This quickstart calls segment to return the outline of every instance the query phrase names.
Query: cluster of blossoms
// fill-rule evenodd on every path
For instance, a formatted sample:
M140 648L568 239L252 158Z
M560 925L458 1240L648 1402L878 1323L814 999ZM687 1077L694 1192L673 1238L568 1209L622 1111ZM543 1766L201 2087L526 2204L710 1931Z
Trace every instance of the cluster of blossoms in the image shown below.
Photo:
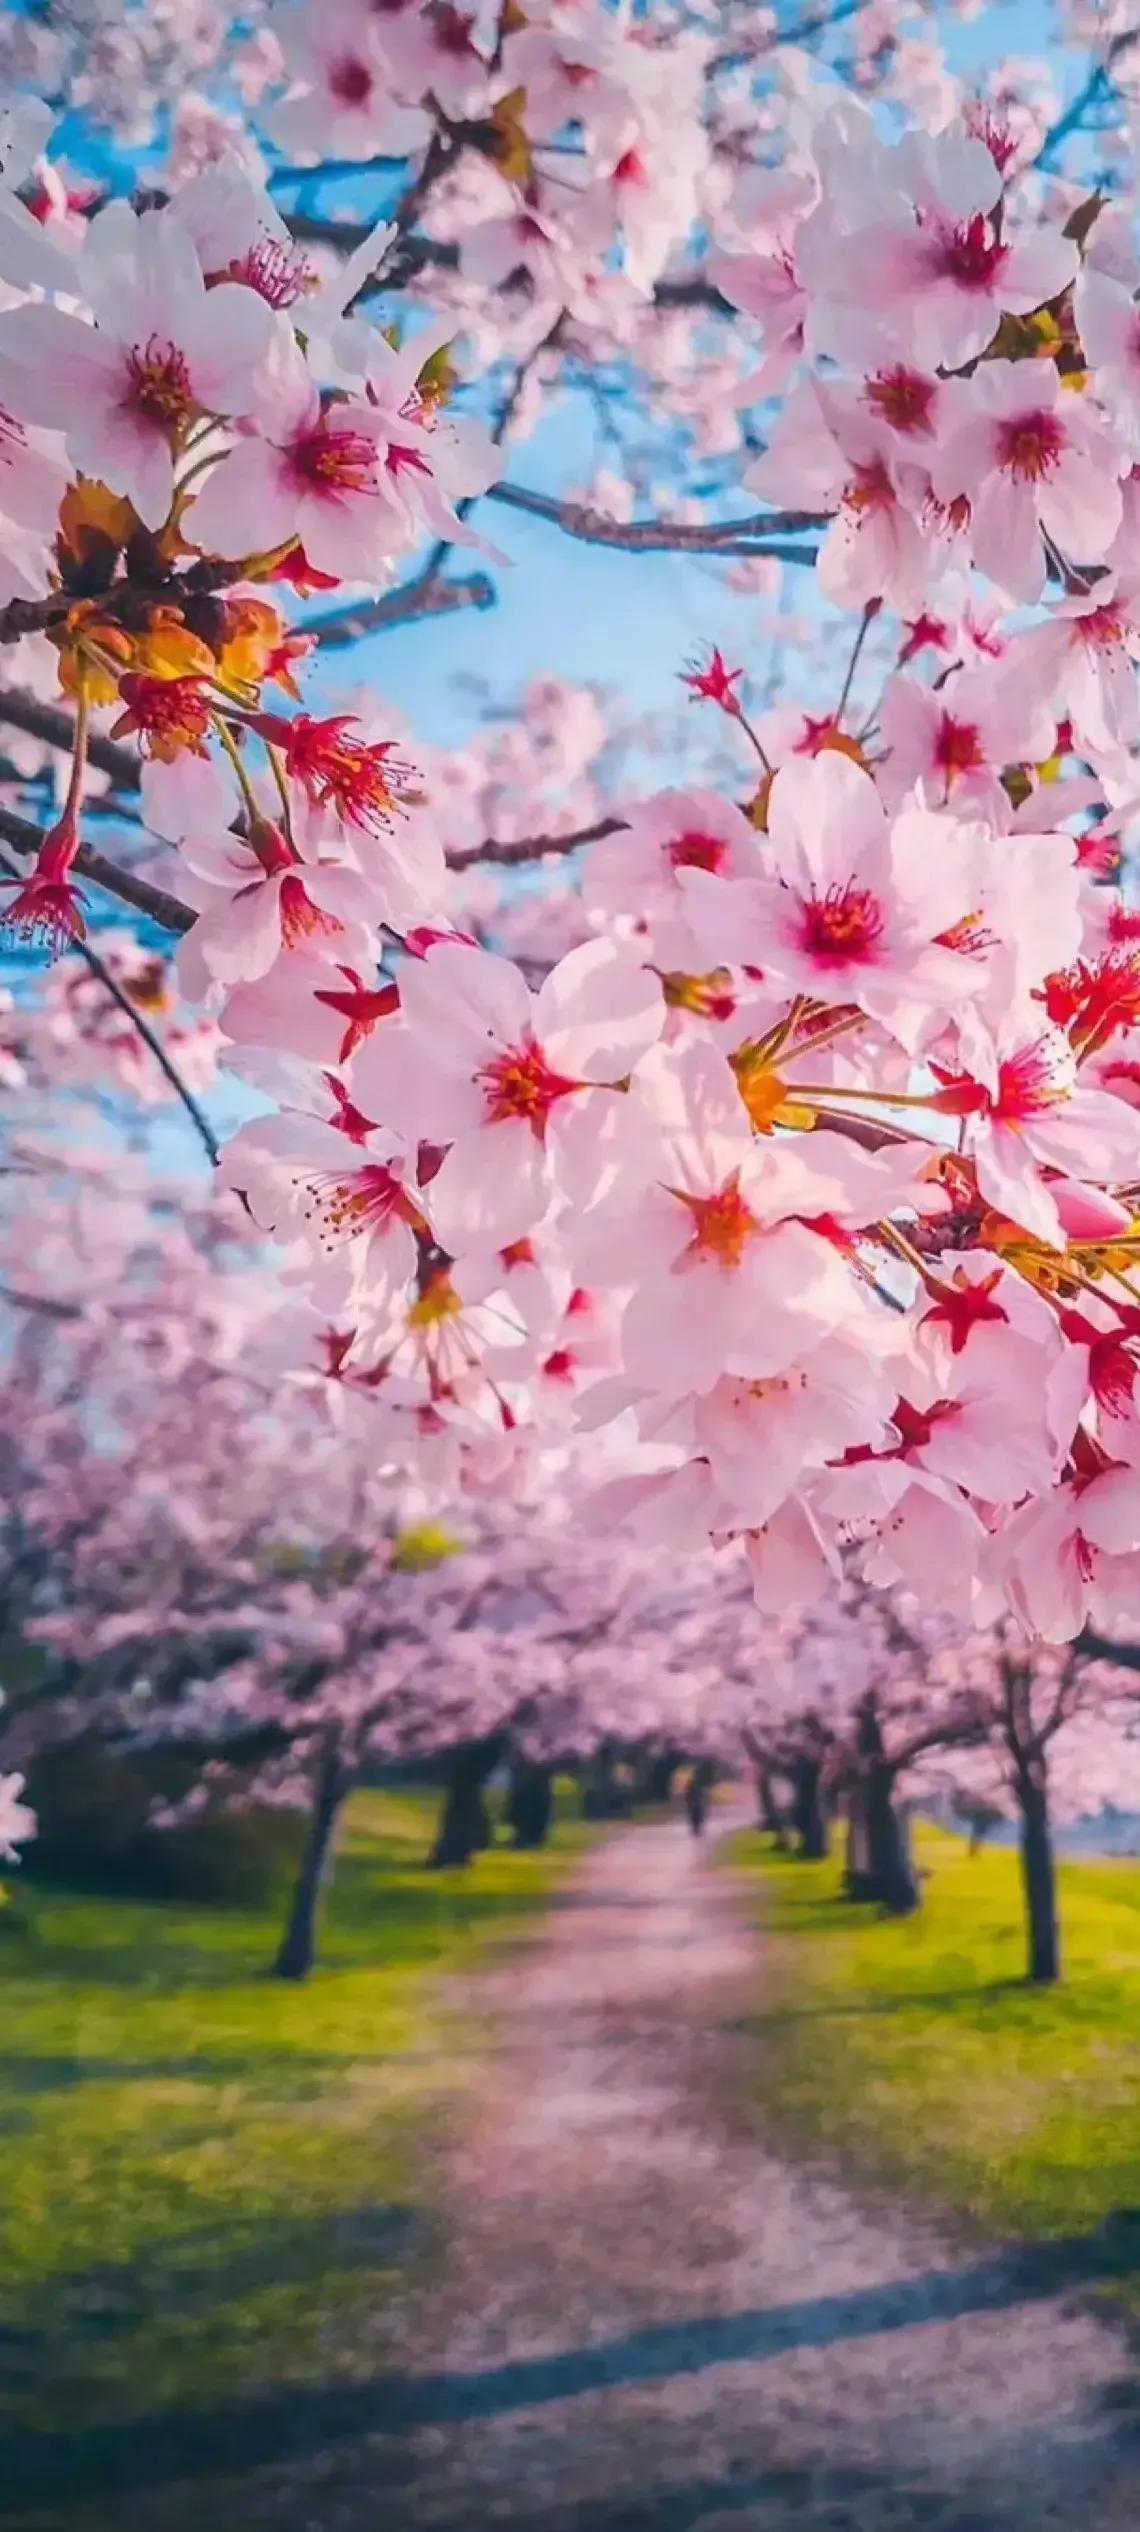
M19 302L0 313L0 504L19 526L0 566L11 624L47 635L77 732L68 796L30 874L4 881L7 930L57 949L84 938L81 820L89 751L136 741L145 822L170 845L186 930L177 975L232 1070L274 1104L225 1145L220 1179L281 1258L294 1305L279 1325L280 1361L377 1455L433 1486L496 1485L552 1438L590 1472L594 1519L669 1548L741 1539L765 1610L812 1598L854 1546L866 1576L1061 1640L1133 1607L1140 1591L1140 925L1115 880L1133 816L1140 638L1140 274L1128 222L1092 201L1057 219L1031 219L1008 172L1017 149L996 120L946 118L888 145L864 110L827 92L800 99L783 167L745 178L711 271L778 406L748 487L822 529L817 588L855 618L852 668L832 706L749 714L742 673L715 654L684 681L738 744L739 782L621 803L581 869L581 938L544 973L485 945L453 890L432 790L383 725L307 709L287 594L382 585L424 541L479 542L465 515L501 465L493 435L452 407L447 318L394 341L368 314L405 242L406 214L322 281L253 175L232 161L197 172L154 209L114 202L57 238L8 194L0 272ZM689 54L640 44L607 12L549 6L490 37L438 4L370 14L358 6L280 15L288 89L266 116L279 147L352 159L419 149L421 191L463 139L508 194L488 284L536 228L558 269L536 170L567 133L583 135L584 181L560 215L576 246L647 289L699 198L653 187ZM856 704L864 636L884 690Z

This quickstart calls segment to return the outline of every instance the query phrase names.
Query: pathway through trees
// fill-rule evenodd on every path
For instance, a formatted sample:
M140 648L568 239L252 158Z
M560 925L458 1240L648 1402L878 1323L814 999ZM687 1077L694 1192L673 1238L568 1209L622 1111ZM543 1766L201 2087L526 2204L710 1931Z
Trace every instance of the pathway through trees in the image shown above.
M731 2093L738 2007L754 1991L758 1967L738 1888L678 1824L623 1831L590 1857L536 1950L498 1980L505 2034L476 2127L454 2170L449 2275L412 2339L416 2354L389 2390L396 2429L370 2444L386 2496L380 2516L400 2532L475 2532L502 2523L527 2532L1111 2532L1135 2532L1140 2519L1140 2439L1126 2342L1082 2305L1076 2260L963 2251L913 2217L862 2211L840 2190L763 2152L716 2104ZM326 2484L312 2518L327 2532L375 2522L376 2476L366 2510L359 2454L352 2487Z

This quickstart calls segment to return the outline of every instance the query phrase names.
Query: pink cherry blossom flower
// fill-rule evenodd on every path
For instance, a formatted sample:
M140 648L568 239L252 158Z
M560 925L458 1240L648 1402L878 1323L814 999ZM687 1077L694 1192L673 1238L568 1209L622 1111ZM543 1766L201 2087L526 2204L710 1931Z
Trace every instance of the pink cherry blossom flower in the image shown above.
M985 365L970 382L968 416L952 426L932 461L932 481L941 500L969 500L971 548L978 566L1013 599L1029 603L1042 597L1046 578L1045 536L1067 561L1094 562L1106 555L1121 520L1119 468L1107 430L1086 410L1084 399L1063 390L1056 369L1041 363L996 361Z
M904 612L918 605L929 587L936 548L924 532L921 516L928 486L925 454L922 467L908 465L895 432L851 395L811 378L792 391L778 416L765 453L745 474L745 483L767 500L834 515L818 560L820 584L837 604L857 606L884 599Z
M241 1126L224 1148L220 1181L242 1195L256 1224L282 1242L292 1239L311 1260L310 1287L324 1307L383 1308L397 1301L416 1271L417 1235L427 1237L427 1228L411 1164L392 1137L363 1117L342 1093L326 1097L324 1116L290 1106Z
M0 278L17 288L68 291L75 287L75 266L67 244L46 235L44 227L15 188L27 185L50 135L53 119L51 109L41 99L22 95L0 106Z
M893 834L870 777L849 758L827 752L813 760L793 759L776 774L770 795L764 877L734 882L691 871L685 881L694 925L712 956L753 962L792 992L803 992L830 1004L854 1003L913 1049L929 1024L930 1012L981 990L983 980L954 949L941 946L939 936L971 911L966 886L969 865L961 865L956 898L953 862L913 887L905 821Z
M890 171L897 188L896 207L875 204L867 221L853 217L848 235L829 240L824 229L817 270L826 296L848 303L873 326L887 326L904 351L929 370L958 371L981 354L995 336L1002 312L1024 313L1056 297L1074 277L1079 263L1074 245L1053 230L1010 232L1008 220L1000 226L994 216L1001 192L1001 174L982 142L958 129L935 134L910 132L890 156Z
M595 1258L611 1283L635 1286L622 1318L622 1359L629 1378L652 1396L703 1394L725 1373L761 1380L778 1376L858 1309L858 1297L839 1245L806 1224L843 1211L843 1185L833 1150L816 1162L805 1146L755 1138L728 1061L708 1043L691 1042L675 1049L657 1049L638 1069L632 1099L646 1108L640 1130L607 1179L563 1228L588 1272Z
M363 161L385 156L402 157L422 146L428 132L426 116L399 100L384 37L383 15L373 16L355 0L324 0L319 11L305 5L305 0L289 0L275 13L274 27L293 84L285 97L266 118L272 137L287 156L310 160L322 158Z
M0 547L0 605L15 597L35 598L44 594L49 586L52 563L51 541L57 528L60 505L68 479L63 456L63 444L56 433L32 430L0 406L0 513L4 519Z
M763 170L750 170L739 186L734 204L735 222L749 242L744 252L715 251L708 259L709 277L731 303L758 324L767 356L760 374L748 384L753 395L774 394L784 385L802 351L810 302L795 265L795 239L799 222L814 200L816 189L811 179Z
M582 880L588 904L606 914L631 917L650 934L657 960L668 969L691 966L698 952L685 913L681 874L694 868L740 878L755 872L758 866L757 835L741 810L712 791L667 791L626 811L622 830L591 847Z
M1140 734L1140 702L1136 667L1140 654L1140 601L1134 591L1122 589L1114 575L1104 574L1087 594L1081 592L1061 598L1051 609L1046 620L1015 636L1010 661L1016 679L1057 711L1067 713L1075 739L1087 749L1109 751L1132 745Z
M309 298L318 288L318 277L303 250L295 241L264 186L258 185L240 162L231 158L204 166L176 190L169 208L194 242L204 277L215 283L224 279L240 281L258 293L274 310L289 309L304 297L306 319L310 318Z
M1135 1614L1137 1603L1137 1554L1140 1549L1140 1470L1114 1464L1091 1476L1082 1475L1016 1514L995 1542L995 1555L1006 1576L1013 1601L1029 1628L1050 1642L1070 1641L1090 1618L1101 1625L1122 1613Z
M659 1036L665 1010L657 981L634 961L603 941L585 943L558 963L534 996L510 961L456 941L440 940L400 968L402 1026L386 1029L362 1048L355 1067L360 1096L373 1112L400 1132L450 1146L430 1187L431 1215L444 1245L457 1252L500 1249L535 1230L551 1202L566 1108L586 1106L586 1139L604 1147L607 1111L622 1095L602 1086L622 1080Z
M84 914L88 901L72 876L80 841L74 814L66 810L57 824L45 835L31 870L25 876L0 876L0 935L46 951L50 957L58 957L68 946L86 937Z
M768 1521L744 1534L744 1544L756 1605L763 1614L779 1615L798 1606L808 1605L837 1582L841 1569L837 1550L806 1499L792 1495Z
M279 335L260 381L257 433L246 436L223 457L197 493L187 517L187 528L206 551L227 556L274 549L296 536L313 566L337 579L386 578L392 557L405 541L384 471L389 432L383 415L360 397L341 398L325 405L293 336Z
M884 1440L897 1389L890 1365L877 1357L874 1340L857 1320L854 1295L849 1328L826 1336L796 1363L766 1379L724 1378L696 1402L693 1420L694 1443L708 1460L716 1487L730 1509L734 1525L755 1529L769 1521L810 1471L821 1469L849 1445L879 1434Z
M1074 315L1086 359L1094 375L1097 394L1110 413L1124 448L1134 458L1140 458L1140 316L1131 285L1089 263L1082 268L1074 295Z
M283 952L369 961L369 926L376 914L375 895L359 872L340 860L302 852L266 819L252 838L231 834L184 840L180 881L187 899L199 908L199 919L179 951L180 971L189 994L202 993L204 975L227 984L264 978Z
M129 497L146 525L158 529L168 516L174 492L176 461L185 432L204 415L235 416L251 410L256 373L270 341L273 319L262 298L238 284L224 283L208 292L190 239L174 218L162 210L135 215L124 202L114 202L92 222L77 277L95 318L94 325L54 307L25 305L0 316L0 377L3 399L23 419L43 425L64 424L69 454L77 467Z
M931 804L951 805L960 817L983 814L1001 823L1009 803L1000 778L1007 765L1046 756L1052 744L1054 721L1033 684L1010 677L1001 681L980 668L960 671L940 682L936 690L903 675L892 680L884 697L880 725L888 755L881 786L887 799L897 803L918 783Z
M1125 1181L1136 1172L1135 1118L1125 1102L1079 1081L1075 1053L1066 1038L1047 1024L1036 1031L1015 1014L990 1039L973 1023L962 1039L970 1047L968 1071L947 1084L938 1103L966 1118L966 1144L974 1160L980 1191L997 1210L1050 1246L1065 1245L1057 1207L1041 1172L1050 1168L1067 1177Z

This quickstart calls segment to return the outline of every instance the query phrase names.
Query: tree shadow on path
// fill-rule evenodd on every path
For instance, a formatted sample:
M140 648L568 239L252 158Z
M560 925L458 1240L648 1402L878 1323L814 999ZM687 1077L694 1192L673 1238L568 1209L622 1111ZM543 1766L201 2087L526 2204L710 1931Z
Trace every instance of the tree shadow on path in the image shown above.
M1140 2220L1129 2210L1094 2234L990 2257L956 2270L934 2269L895 2284L731 2314L714 2314L643 2327L611 2340L477 2370L382 2376L356 2383L297 2383L202 2410L168 2409L69 2432L18 2433L0 2453L0 2481L10 2503L45 2504L67 2492L121 2492L288 2463L336 2442L380 2434L398 2437L425 2426L450 2426L593 2393L690 2377L718 2365L767 2362L799 2349L819 2349L979 2313L1005 2310L1132 2273L1140 2266ZM1140 2453L1140 2434L1126 2412L1105 2422L1105 2436ZM605 2516L565 2518L611 2532Z

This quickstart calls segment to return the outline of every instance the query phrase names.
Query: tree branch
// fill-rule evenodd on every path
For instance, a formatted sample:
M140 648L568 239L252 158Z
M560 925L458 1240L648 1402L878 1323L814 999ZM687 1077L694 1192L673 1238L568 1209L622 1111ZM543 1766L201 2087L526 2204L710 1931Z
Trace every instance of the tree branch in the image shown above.
M619 817L607 816L590 825L562 834L547 834L512 840L486 839L472 847L458 849L447 855L448 867L454 871L462 871L476 864L515 867L553 856L566 856L581 847L624 829L627 822Z
M142 621L156 608L183 605L188 599L213 594L233 585L242 577L240 563L229 560L195 562L186 572L152 586L143 586L125 578L114 582L98 598L99 611L127 622ZM40 600L12 599L0 611L0 645L12 645L29 634L49 630L62 622L81 601L76 594L57 589Z
M20 689L0 687L0 722L22 731L67 754L74 752L75 722L69 713ZM139 760L134 751L99 733L91 733L87 743L87 758L98 770L108 773L121 789L137 790L139 786Z
M198 916L181 900L123 868L92 848L81 847L75 861L76 872L148 917L162 928L180 935L190 931ZM44 830L6 808L0 808L0 836L18 851L33 856L39 853L45 840Z
M779 558L807 564L815 560L816 547L788 547L755 540L779 538L823 525L820 515L796 511L757 513L730 521L694 525L653 520L617 522L584 505L566 502L506 481L489 487L485 498L557 526L576 539L629 551L673 551L717 555L775 555Z
M1102 1660L1126 1669L1140 1670L1140 1643L1118 1644L1100 1635L1093 1629L1086 1627L1075 1640L1074 1651L1089 1660Z
M482 572L463 580L441 580L430 565L412 580L378 598L361 600L305 620L303 627L324 648L340 647L368 633L469 608L483 610L495 603L494 583Z
M1046 134L1029 166L1033 168L1046 169L1064 143L1082 128L1085 116L1093 105L1112 93L1112 71L1117 61L1140 40L1140 26L1122 31L1108 46L1103 58L1094 64L1083 86Z
M219 1146L202 1108L175 1066L161 1040L99 955L85 940L76 939L71 946L126 1018L146 1047L189 1116L213 1166L219 1161ZM0 867L14 878L20 875L6 854L0 854Z

